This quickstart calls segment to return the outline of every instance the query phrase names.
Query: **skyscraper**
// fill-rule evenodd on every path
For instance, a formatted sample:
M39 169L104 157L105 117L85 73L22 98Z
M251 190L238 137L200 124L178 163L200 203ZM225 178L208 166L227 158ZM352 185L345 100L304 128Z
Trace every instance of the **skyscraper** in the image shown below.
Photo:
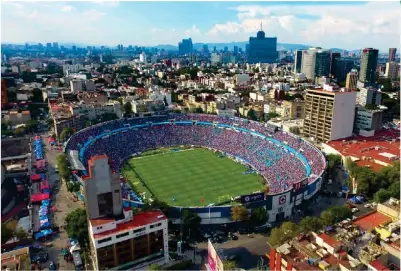
M53 49L58 50L59 49L58 42L53 42Z
M328 50L323 50L321 49L316 51L316 57L315 72L315 76L318 77L324 76L328 76L330 72L331 58L330 51Z
M204 44L203 47L203 52L205 53L209 53L208 45L206 44Z
M400 64L396 62L390 62L386 63L386 69L385 76L393 81L400 77Z
M378 51L377 49L369 48L364 48L361 55L361 60L359 77L359 81L363 83L374 83L376 80L376 72L378 57Z
M233 50L234 54L238 54L238 46L234 46Z
M331 55L331 60L330 71L330 75L335 77L336 61L338 59L341 57L341 53L337 52L332 52Z
M342 58L338 58L340 59L336 59L335 62L334 71L332 72L332 76L337 79L338 82L342 82L346 80L346 77L349 72L354 68L354 62L352 59Z
M301 73L302 67L302 58L303 50L297 50L295 51L295 55L294 59L295 57L294 69L294 73Z
M265 37L265 33L262 28L257 33L257 37L249 37L249 46L248 63L252 64L257 63L272 63L276 62L278 58L277 47L277 37Z
M389 48L389 57L388 62L391 62L395 61L397 48Z
M350 89L356 89L357 87L358 75L357 71L353 70L354 71L349 72L346 77L346 81L345 88Z
M193 46L192 39L190 38L188 39L183 39L181 43L180 41L178 45L179 53L180 54L191 54L193 50Z
M306 78L310 80L314 80L315 75L316 55L316 51L314 48L310 48L312 49L306 50L302 53L301 70L302 73L305 74Z

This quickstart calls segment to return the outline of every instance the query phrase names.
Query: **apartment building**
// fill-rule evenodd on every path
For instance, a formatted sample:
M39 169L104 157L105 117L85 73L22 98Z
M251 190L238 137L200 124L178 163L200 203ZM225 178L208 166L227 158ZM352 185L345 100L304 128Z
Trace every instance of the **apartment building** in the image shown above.
M356 89L357 87L358 79L358 75L357 71L352 71L348 73L346 77L346 81L345 88L350 89Z
M383 112L382 110L369 110L361 106L357 106L356 109L356 114L354 127L354 131L358 133L361 130L371 131L372 130L378 130L382 128L382 124Z
M367 87L369 88L361 88L357 95L357 104L364 106L369 104L373 104L379 106L381 103L382 98L382 94L381 91L372 87Z
M281 108L281 116L286 119L297 119L304 118L304 116L305 102L300 99L296 99L292 101L283 101Z
M88 163L88 176L84 177L84 185L85 195L87 202L86 206L89 223L89 236L91 252L91 256L95 270L100 270L113 269L118 270L137 269L146 269L149 265L154 263L162 265L169 262L168 235L168 221L165 215L159 210L141 212L133 216L132 208L123 208L119 174L112 172L107 155L93 156Z
M386 65L386 69L385 76L393 81L396 80L398 79L396 78L400 78L400 64L396 62L387 62Z
M303 130L304 136L307 137L313 138L318 141L325 142L333 140L352 136L352 134L354 123L356 99L356 91L345 89L339 89L338 87L330 86L325 86L324 88L307 90L305 101L304 125Z

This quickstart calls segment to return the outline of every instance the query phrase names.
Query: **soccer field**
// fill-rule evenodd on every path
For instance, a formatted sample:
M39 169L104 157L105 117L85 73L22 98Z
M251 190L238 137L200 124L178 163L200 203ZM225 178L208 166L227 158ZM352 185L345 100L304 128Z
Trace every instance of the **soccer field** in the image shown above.
M226 157L219 157L212 151L205 149L192 149L188 150L139 157L131 159L123 168L123 174L138 191L142 192L146 192L146 198L149 198L150 192L158 199L166 202L171 205L188 207L189 206L205 206L212 203L216 204L227 201L238 196L248 194L258 190L265 191L265 186L259 181L263 178L256 174L244 174L248 168ZM147 186L145 186L141 183L141 178ZM202 204L202 197L204 201Z

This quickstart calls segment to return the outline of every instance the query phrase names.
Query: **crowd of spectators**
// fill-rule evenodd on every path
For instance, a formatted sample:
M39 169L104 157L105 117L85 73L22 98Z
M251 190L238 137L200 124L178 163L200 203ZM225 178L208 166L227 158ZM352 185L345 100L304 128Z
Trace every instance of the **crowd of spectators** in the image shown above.
M292 134L279 131L271 134L263 124L238 118L221 117L216 115L194 114L172 114L164 116L154 116L146 118L136 118L113 121L90 127L72 136L67 145L67 149L80 150L86 142L101 134L105 135L87 147L82 158L84 166L91 156L101 154L107 154L111 160L113 169L119 171L123 162L134 154L151 149L184 145L191 145L216 149L243 160L250 164L257 172L263 176L271 193L277 193L292 188L292 184L297 183L306 178L311 182L321 175L325 166L325 161L323 155L309 143ZM264 137L258 136L242 130L226 128L218 128L209 123L217 123L245 129L262 134ZM135 125L152 123L154 124L141 128L122 129L119 133L111 133L115 130ZM290 147L299 153L294 154L289 151ZM298 160L295 155L305 158Z

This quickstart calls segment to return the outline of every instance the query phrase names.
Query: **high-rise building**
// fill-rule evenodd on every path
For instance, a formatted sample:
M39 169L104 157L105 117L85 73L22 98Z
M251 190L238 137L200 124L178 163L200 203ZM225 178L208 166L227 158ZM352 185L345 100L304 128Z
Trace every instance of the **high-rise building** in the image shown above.
M248 63L252 64L257 63L272 63L276 62L278 58L277 45L277 37L266 37L264 32L261 28L257 33L256 37L249 37L249 42Z
M58 42L53 42L53 49L58 50L59 48Z
M181 43L180 41L178 45L179 53L179 54L183 54L181 55L187 54L191 54L193 51L193 46L192 39L190 38L188 39L183 39Z
M315 71L315 75L316 77L320 77L325 76L325 77L329 76L330 72L331 58L330 52L331 51L327 50L320 49L316 51L316 56Z
M353 90L357 89L358 75L357 71L353 70L347 74L345 88L349 89L353 89Z
M315 76L316 56L316 50L313 48L308 50L303 51L302 56L301 67L301 71L304 75L305 73L305 77L310 80L314 80Z
M346 77L349 72L354 68L354 61L351 59L341 58L337 58L339 59L335 59L335 64L334 69L332 72L332 76L337 79L338 82L342 82L346 80Z
M209 53L208 45L206 44L204 44L203 47L203 52L205 53Z
M337 59L340 59L341 57L341 53L337 52L332 52L331 55L331 60L330 71L330 75L331 77L335 77L335 72Z
M360 69L359 76L359 80L363 83L374 83L376 80L376 71L378 59L378 50L376 49L370 48L366 48L362 50Z
M222 55L219 53L212 53L211 58L211 64L214 65L221 64L223 59L222 60Z
M389 48L389 57L388 62L392 62L395 61L396 57L396 54L397 48Z
M142 52L139 56L139 61L142 63L147 63L147 57L145 53L146 52Z
M228 52L228 46L225 46L224 48L224 52Z
M396 62L388 62L387 61L386 66L385 76L393 81L398 79L399 77L400 79L400 64Z
M51 43L47 43L46 46L47 49L51 49L52 48L52 44Z
M234 46L233 50L234 54L238 54L238 46Z
M213 53L216 53L217 51L216 46L214 46L213 49Z
M104 270L109 269L124 270L131 269L140 270L145 269L151 263L162 265L169 262L168 235L168 225L166 216L160 210L152 211L146 211L133 215L132 208L123 208L120 180L119 174L112 172L109 163L109 158L105 155L93 156L88 162L88 176L84 177L84 187L89 230L89 244L94 270Z
M302 67L302 58L303 50L296 50L295 53L294 61L295 59L294 68L294 73L301 73Z
M362 106L371 105L375 105L379 106L381 103L382 98L382 94L381 91L375 88L371 87L368 87L364 88L360 88L360 90L357 95L357 104L361 105Z
M345 89L341 89L326 84L323 88L317 89L309 89L306 94L305 101L305 116L304 120L303 133L305 137L311 137L318 141L323 142L344 138L352 136L355 114L356 96L357 92Z

